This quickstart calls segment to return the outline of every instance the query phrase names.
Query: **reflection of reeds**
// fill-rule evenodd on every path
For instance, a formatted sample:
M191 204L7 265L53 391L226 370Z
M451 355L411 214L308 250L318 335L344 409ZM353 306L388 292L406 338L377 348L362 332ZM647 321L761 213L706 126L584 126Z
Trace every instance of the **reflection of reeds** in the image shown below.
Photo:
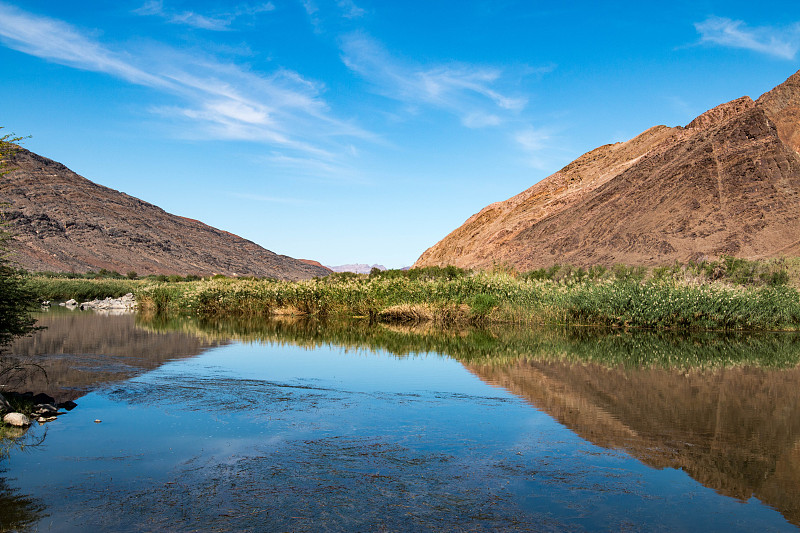
M0 531L25 531L33 528L35 524L48 514L45 502L30 497L19 491L7 482L5 476L0 476ZM4 470L0 470L0 474L4 474Z
M521 360L553 361L597 364L611 368L623 367L634 368L646 367L691 369L754 366L781 368L796 367L800 361L800 333L731 333L709 332L683 333L675 331L641 331L621 332L617 330L580 327L524 327L496 324L473 327L466 325L439 327L430 322L398 324L372 323L365 319L354 320L318 319L306 317L205 319L184 316L138 315L137 326L156 331L179 331L199 337L208 343L229 340L293 344L310 347L323 346L340 346L356 349L384 350L401 357L413 353L433 352L448 355L464 363L487 365L505 365Z

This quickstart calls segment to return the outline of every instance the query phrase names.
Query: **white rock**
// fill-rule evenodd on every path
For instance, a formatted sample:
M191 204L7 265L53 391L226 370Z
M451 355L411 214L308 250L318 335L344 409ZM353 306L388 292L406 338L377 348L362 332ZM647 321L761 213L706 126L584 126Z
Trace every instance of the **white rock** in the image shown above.
M57 414L58 408L50 404L40 404L35 406L36 410L36 414L42 414L44 415L52 413L53 414Z
M15 413L7 413L3 418L4 423L12 426L21 427L29 426L31 423L30 419L22 413Z

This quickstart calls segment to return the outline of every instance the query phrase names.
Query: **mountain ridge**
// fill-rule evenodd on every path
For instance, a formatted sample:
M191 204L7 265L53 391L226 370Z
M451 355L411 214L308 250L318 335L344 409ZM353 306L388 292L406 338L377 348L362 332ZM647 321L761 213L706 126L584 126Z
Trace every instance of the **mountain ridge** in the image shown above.
M13 262L27 270L73 272L103 269L123 272L134 271L141 275L154 274L253 276L295 280L328 275L329 269L269 251L251 241L193 219L171 214L157 206L91 181L77 174L62 164L21 148L8 159L9 167L14 169L0 179L0 202L6 204L4 215L15 235L11 245Z
M625 142L601 146L589 152L514 197L488 205L420 256L415 267L453 265L469 268L488 268L504 262L524 271L566 262L580 266L627 264L655 265L725 255L759 258L799 251L800 223L800 207L800 71L755 101L745 96L707 110L684 127L655 126Z

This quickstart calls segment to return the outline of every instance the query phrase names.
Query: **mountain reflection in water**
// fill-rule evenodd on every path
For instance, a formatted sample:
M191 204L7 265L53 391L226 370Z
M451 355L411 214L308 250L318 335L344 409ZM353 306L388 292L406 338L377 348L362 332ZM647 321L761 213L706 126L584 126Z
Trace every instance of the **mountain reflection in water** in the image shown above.
M117 381L157 368L167 361L195 356L225 341L205 341L194 335L173 331L156 332L136 326L134 313L104 316L91 311L55 309L36 314L37 326L43 328L26 337L16 339L8 349L9 355L30 368L19 381L8 383L8 389L20 392L31 391L35 393L43 392L52 396L58 401L73 400L105 383Z
M791 524L800 525L800 334L692 334L606 331L556 328L537 330L519 328L447 329L370 324L366 321L326 322L302 320L200 321L184 317L100 316L90 313L56 311L41 315L39 324L48 327L29 338L18 340L11 349L16 356L44 366L49 382L35 375L21 390L43 391L62 399L73 399L85 392L158 367L170 360L190 357L231 341L388 352L399 358L432 352L451 357L484 382L510 391L593 445L623 451L649 467L681 469L698 482L726 496L748 501L752 495L781 513ZM323 403L334 412L329 395L346 404L354 400L343 391L302 390L258 379L251 383L238 376L228 383L215 374L195 384L198 390L185 394L174 392L180 377L167 373L163 377L135 380L108 391L110 401L133 405L140 400L157 405L150 391L173 390L166 403L189 398L204 405L220 405L227 416L233 409L224 402L273 416L283 411L270 410L268 399L304 413L301 400ZM42 508L38 502L0 486L0 525L7 529L8 519L24 528ZM321 456L338 457L354 445L354 462L375 444L369 437L365 450L356 437L344 439L337 437L323 441L332 449L306 453L258 465L270 469ZM286 491L279 491L291 509L304 503L291 501L294 476L288 476ZM327 469L314 474L331 483L340 483ZM286 448L309 446L318 441L302 439ZM433 465L426 473L434 478L440 466ZM257 485L263 481L251 468L252 480ZM308 412L321 407L311 403Z
M208 342L217 339L289 343L307 346L338 345L388 351L398 356L433 351L453 357L482 380L505 389L543 411L587 441L603 447L621 450L654 468L680 468L697 481L723 495L747 501L752 495L781 512L794 525L800 524L800 335L788 333L743 334L599 331L588 329L538 329L506 328L445 330L428 327L397 327L360 322L326 323L303 321L202 322L180 319L149 323L149 327L193 332Z
M546 361L522 360L500 365L468 365L468 369L484 380L503 387L544 411L583 438L600 446L622 450L654 468L670 467L683 470L700 483L725 495L745 500L753 496L777 509L794 524L800 523L800 369L770 370L740 367L688 372L653 368L634 369L606 368L595 364L561 363Z

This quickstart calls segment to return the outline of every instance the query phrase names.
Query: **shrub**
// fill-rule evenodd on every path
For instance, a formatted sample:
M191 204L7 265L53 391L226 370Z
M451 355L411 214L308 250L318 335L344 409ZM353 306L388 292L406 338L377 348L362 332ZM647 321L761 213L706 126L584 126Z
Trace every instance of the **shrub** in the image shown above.
M483 293L479 293L468 298L467 303L469 305L472 315L477 318L482 318L487 316L498 304L498 300L494 295Z

